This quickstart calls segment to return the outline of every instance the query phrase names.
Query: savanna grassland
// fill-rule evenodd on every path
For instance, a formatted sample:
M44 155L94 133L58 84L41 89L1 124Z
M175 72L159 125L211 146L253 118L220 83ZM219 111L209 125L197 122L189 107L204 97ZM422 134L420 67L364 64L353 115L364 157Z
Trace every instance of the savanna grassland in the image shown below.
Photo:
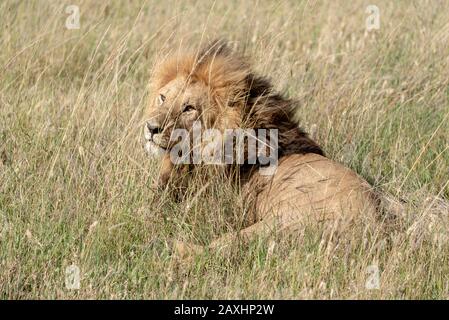
M63 298L257 298L449 299L449 1L214 1L21 1L5 0L0 2L0 299ZM238 230L242 211L240 194L228 185L212 184L206 192L192 193L182 202L174 202L166 193L150 188L157 166L143 152L142 130L149 80L157 56L186 45L197 46L215 38L224 38L248 57L258 72L268 75L278 89L300 100L298 116L301 125L311 131L331 159L345 163L402 208L388 232L375 226L355 230L341 241L324 227L307 225L295 241L261 239L248 246L237 245L230 253L207 252L186 263L178 260L171 249L174 240L206 244L225 232ZM380 29L367 31L365 8L374 3L380 10ZM79 29L66 28L66 6L77 5L80 11ZM73 265L80 269L80 288L66 288L66 268ZM370 267L379 268L379 287L366 287Z

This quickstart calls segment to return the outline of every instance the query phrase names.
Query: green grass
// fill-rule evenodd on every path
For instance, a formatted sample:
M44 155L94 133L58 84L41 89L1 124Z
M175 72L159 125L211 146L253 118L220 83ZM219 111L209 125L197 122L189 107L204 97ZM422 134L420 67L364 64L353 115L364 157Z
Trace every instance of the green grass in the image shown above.
M172 1L113 1L103 4L96 1L76 1L81 13L80 30L65 29L67 2L5 0L0 5L0 223L0 299L21 298L362 298L449 299L449 138L449 5L443 1L375 1L380 10L381 29L367 33L365 25L367 1L283 1L277 4L267 1ZM245 247L239 244L229 253L208 252L185 264L176 260L170 246L174 239L206 244L226 231L238 230L242 209L237 191L213 182L207 192L196 198L194 193L183 202L174 202L164 193L155 193L150 186L156 167L143 153L141 131L149 79L156 56L165 50L183 45L198 45L216 37L226 38L247 54L257 71L270 76L277 88L302 101L298 116L304 127L317 126L317 139L330 158L345 163L381 190L408 202L394 229L386 234L375 228L355 229L343 239L335 239L325 226L309 226L295 239L262 240ZM65 269L73 263L81 269L81 289L71 291L65 287ZM376 264L380 271L380 289L366 290L367 266Z

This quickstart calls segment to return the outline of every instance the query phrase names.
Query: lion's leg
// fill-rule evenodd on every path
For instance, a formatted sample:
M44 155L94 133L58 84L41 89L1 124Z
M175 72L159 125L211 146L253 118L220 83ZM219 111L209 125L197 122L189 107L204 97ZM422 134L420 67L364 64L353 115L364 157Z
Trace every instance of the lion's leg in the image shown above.
M154 187L158 188L162 188L166 186L174 169L174 165L171 160L170 157L169 153L168 153L163 156L161 163L161 166L159 170L158 176L156 180L153 185Z
M211 242L208 248L215 250L221 250L224 248L228 247L237 241L246 244L261 237L266 237L270 235L277 230L284 228L283 224L278 218L274 217L268 217L238 232L231 232L226 234Z
M203 246L193 244L180 241L174 241L174 249L178 257L187 260L191 259L194 255L202 253L207 248L213 251L221 251L226 248L238 241L245 243L247 243L260 237L269 236L274 229L276 222L274 218L270 218L265 221L258 222L238 232L231 232L224 235L213 241L207 246L203 247Z

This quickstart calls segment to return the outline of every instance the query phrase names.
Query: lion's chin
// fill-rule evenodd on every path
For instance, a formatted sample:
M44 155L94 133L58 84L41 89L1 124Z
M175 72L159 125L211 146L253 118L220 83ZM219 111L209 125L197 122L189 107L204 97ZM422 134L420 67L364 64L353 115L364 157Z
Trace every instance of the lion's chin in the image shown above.
M152 141L147 141L145 144L145 150L150 157L162 157L167 151L167 150L161 147Z

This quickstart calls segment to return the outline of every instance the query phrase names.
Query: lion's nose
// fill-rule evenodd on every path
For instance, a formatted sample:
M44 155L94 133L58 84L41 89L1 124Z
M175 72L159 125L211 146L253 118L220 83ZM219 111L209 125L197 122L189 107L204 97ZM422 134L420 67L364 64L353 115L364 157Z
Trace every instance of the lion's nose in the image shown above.
M160 125L157 121L153 120L149 120L146 122L146 126L149 131L152 135L160 133L162 130L161 126Z

